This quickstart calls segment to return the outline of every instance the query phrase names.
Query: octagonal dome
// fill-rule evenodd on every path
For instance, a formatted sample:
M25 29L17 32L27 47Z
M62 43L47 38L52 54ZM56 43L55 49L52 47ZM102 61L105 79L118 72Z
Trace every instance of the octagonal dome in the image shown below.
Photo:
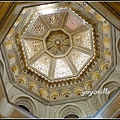
M53 12L49 13L44 13L44 14L40 12L40 7L35 7L38 11L33 19L29 24L21 38L22 46L26 61L26 66L33 71L46 79L51 81L56 80L66 79L77 77L88 63L93 56L94 54L93 48L93 44L92 27L88 24L81 18L75 14L72 10L68 9L62 9L54 10Z
M23 91L33 97L37 100L46 104L57 104L57 102L70 102L67 100L74 101L87 99L91 96L79 96L81 93L81 91L91 90L97 90L100 84L104 81L108 75L106 72L110 70L112 71L112 67L111 64L113 60L111 45L112 43L110 36L110 27L109 22L102 17L102 21L96 18L96 14L90 13L84 8L84 4L80 5L79 3L69 2L60 2L56 3L44 5L32 6L24 7L18 17L7 35L3 44L3 55L5 60L6 66L9 66L7 70L8 74L10 71L12 77L9 81L19 89ZM100 15L97 13L98 17Z

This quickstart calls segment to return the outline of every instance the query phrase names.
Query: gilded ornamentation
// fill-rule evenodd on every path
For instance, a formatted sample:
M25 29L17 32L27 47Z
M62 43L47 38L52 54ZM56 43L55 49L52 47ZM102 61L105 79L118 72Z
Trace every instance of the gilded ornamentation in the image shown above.
M67 14L61 17L62 20L65 20L63 26L60 26L59 17L55 13L54 17L52 12L49 23L54 26L58 25L57 27L52 28L47 32L48 23L44 20L41 19L40 12L36 15L33 21L28 20L27 24L25 25L24 30L21 30L21 34L17 33L20 35L21 42L26 42L22 39L28 38L27 39L31 38L30 48L28 45L28 49L33 49L29 51L31 55L29 55L31 59L28 60L28 64L26 61L26 57L24 56L26 53L23 48L23 46L21 43L22 49L22 53L20 48L17 48L14 38L12 41L15 45L11 47L11 43L9 44L8 45L10 49L16 50L15 57L19 59L19 63L18 68L22 64L24 58L24 65L23 63L24 72L23 69L16 69L16 67L13 67L13 71L15 71L16 76L18 72L28 75L29 74L30 79L27 81L32 82L30 81L37 82L39 86L45 87L48 91L48 97L51 90L55 89L58 91L63 90L67 87L72 89L71 92L75 87L80 85L84 90L83 82L91 79L92 73L97 71L100 72L100 75L93 75L94 80L100 79L100 84L97 80L97 86L92 85L97 89L108 76L109 75L107 72L106 74L102 73L102 70L106 69L106 66L104 67L101 66L99 71L99 66L104 60L104 56L102 56L103 48L108 45L106 43L110 42L110 45L112 45L111 37L109 41L105 39L105 45L102 40L104 36L102 33L104 30L99 30L104 23L97 25L98 21L93 15L88 12L82 7L78 3L69 3L70 6L66 6L68 5L60 2L58 6L57 11L62 11L61 4L69 8L65 9ZM57 37L52 36L53 30L55 34L59 35L59 31L63 31L61 35L66 36L65 42L67 42L68 46L61 54L59 50L59 52L55 53L55 48L50 51L48 49L50 42L45 42L50 38L47 36L51 36L51 40ZM43 100L42 97L44 97L37 94L33 94L39 91L34 92L29 90L27 85L27 88L21 91L23 91L39 101L50 105L71 102L69 101L74 101L81 100L88 97L78 97L69 99L65 99L62 101L57 101L58 99L53 103L52 101L47 101L47 99ZM115 59L112 53L114 50L114 45L113 47L113 51L109 48L109 52L104 51L105 58L108 63L114 62ZM60 48L63 41L61 37L51 42L53 44ZM79 26L82 24L82 28L93 28L90 26L93 26L94 31L88 31L84 34L82 34L83 29ZM7 55L3 48L2 50L5 61L6 66L8 66L7 60L9 49L7 51ZM9 74L11 73L11 68L7 67L7 71L10 77L10 81L15 81L13 76ZM11 83L21 90L21 85L14 82ZM110 74L115 66L107 66ZM88 22L83 25L83 23L80 23L81 21ZM75 30L70 33L68 29ZM9 34L14 36L14 31ZM40 50L44 49L43 54ZM18 23L18 27L23 21L20 23ZM86 65L87 61L88 61L89 65ZM91 55L95 52L94 56ZM79 19L79 15L81 18L83 19ZM39 43L43 43L43 46ZM75 50L77 52L71 52ZM94 51L93 50L92 46L94 47ZM27 26L28 24L28 28L26 28ZM90 63L88 60L90 59ZM53 12L56 13L56 11ZM48 44L48 46L45 45ZM27 47L24 48L27 49ZM113 57L113 59L110 58ZM91 30L93 29L88 29ZM38 41L33 41L36 40ZM71 54L71 59L70 57ZM83 67L80 66L85 66Z

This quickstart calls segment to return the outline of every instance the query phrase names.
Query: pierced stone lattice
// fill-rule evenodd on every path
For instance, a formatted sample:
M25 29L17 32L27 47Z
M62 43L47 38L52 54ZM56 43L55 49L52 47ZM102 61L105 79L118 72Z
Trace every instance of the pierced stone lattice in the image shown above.
M33 65L32 63L32 67L38 70L42 73L48 76L48 74L50 66L50 59L46 56L42 56L41 58L37 60Z
M70 56L73 63L77 69L78 71L82 68L85 63L89 58L90 56L81 52L77 51L73 51L71 54L71 56Z
M24 40L25 47L28 58L29 59L33 56L39 51L43 50L43 45L42 41L34 40Z
M86 47L86 48L91 49L91 45L90 34L88 30L86 33L86 31L82 33L79 33L75 35L74 35L73 39L74 37L74 45Z
M54 78L57 78L69 76L73 75L72 72L69 67L67 63L64 59L57 59L56 62L55 71Z

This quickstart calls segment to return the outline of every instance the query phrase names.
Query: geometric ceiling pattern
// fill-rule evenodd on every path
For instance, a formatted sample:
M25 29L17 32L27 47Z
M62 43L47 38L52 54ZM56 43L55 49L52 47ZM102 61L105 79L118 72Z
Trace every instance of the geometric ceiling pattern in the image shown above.
M87 4L83 2L59 2L45 5L33 6L23 8L17 19L6 36L2 46L3 55L6 61L4 62L7 64L9 73L11 74L10 78L10 82L17 88L30 95L36 99L46 104L56 104L60 101L64 103L70 101L81 100L86 99L90 96L81 96L81 91L92 90L99 88L99 87L109 74L106 72L112 70L112 66L111 63L113 62L112 55L111 45L112 44L110 33L111 33L110 24L109 22Z
M55 13L45 14L40 14L38 11L37 15L31 22L26 29L21 40L23 44L23 49L25 53L25 58L27 59L26 61L30 69L34 70L43 77L51 81L56 80L64 79L68 77L77 76L78 76L85 65L86 65L93 55L92 45L93 41L91 28L85 22L85 21L80 18L70 10L68 9L59 9L55 11L53 12ZM35 57L36 59L31 59ZM37 54L37 58L36 57L36 53ZM74 35L73 33L74 30ZM88 44L87 46L85 45Z

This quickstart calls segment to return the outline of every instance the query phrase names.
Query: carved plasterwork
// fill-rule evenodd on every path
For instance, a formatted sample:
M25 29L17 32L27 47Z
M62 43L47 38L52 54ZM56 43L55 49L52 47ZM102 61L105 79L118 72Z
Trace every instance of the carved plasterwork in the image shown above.
M88 61L92 59L94 54L93 46L94 46L92 39L93 39L93 33L92 26L89 26L91 25L85 23L85 21L80 18L69 9L62 9L58 8L54 13L48 14L42 14L35 12L40 15L38 16L37 14L35 19L33 17L33 20L28 26L26 30L24 30L23 35L20 39L22 43L21 45L23 50L24 57L26 64L25 66L31 71L38 74L41 77L50 82L59 81L63 79L65 80L67 78L68 80L77 77L75 78L79 77L80 73L85 65L87 64L88 66ZM82 39L82 42L81 46L85 48L79 48L79 46L73 44L74 40L76 40L76 33L79 29L79 33L81 33L81 32L84 27L84 32L85 34L81 37L83 38L77 38L78 42L78 39ZM40 60L44 53L51 57L51 60L49 61L49 65L45 67L41 67L40 68L41 64ZM40 34L44 37L42 38L37 37L40 35L36 34L32 34L37 31L32 27L34 27L38 24L42 23L41 24L46 28L46 27L50 30L47 32L46 30L46 34L43 34L44 31L39 30L37 26L38 32L36 32ZM70 58L68 57L74 49L79 52L79 54L77 60L73 60L77 58L71 54L71 60L69 60ZM64 26L73 27L72 25L76 26L78 28L73 28L76 29L75 33L70 33L69 28L64 28ZM61 20L61 18L63 22L66 21L67 23L62 26L60 24L59 26L58 25ZM89 40L89 47L93 50L89 51L89 50L85 45ZM55 26L56 24L58 27L54 29L54 27L50 29L51 24ZM31 58L30 60L26 60L26 53L28 59ZM43 72L43 69L48 71L46 72L48 73ZM79 64L83 64L77 67L75 67ZM70 23L73 21L75 23ZM34 31L30 32L28 32L32 30ZM69 18L70 16L70 20L69 22ZM51 68L50 72L49 68ZM42 28L44 27L39 27ZM32 68L31 66L32 63Z
M46 108L46 106L40 103L39 104L39 110L40 118L45 118Z
M46 104L57 104L86 99L88 99L88 96L80 97L82 96L75 96L73 92L76 87L80 87L84 92L87 81L91 81L91 90L97 89L113 70L115 65L110 65L116 60L114 56L114 50L115 46L114 42L115 36L111 37L114 31L112 25L107 21L102 21L96 18L94 14L89 13L84 7L79 4L74 2L64 3L60 2L51 7L58 9L52 13L48 14L42 14L35 9L35 7L31 7L28 9L34 9L34 15L30 13L29 19L23 25L24 16L20 21L17 26L12 27L9 32L5 39L5 41L2 46L3 55L5 59L5 63L8 69L7 69L10 79L11 83L17 88L23 91L38 100ZM54 102L50 101L50 95L54 90L58 91L60 97L57 98ZM26 82L23 89L17 80L18 76L26 76ZM57 36L62 35L67 38L66 41L67 46L62 53L58 50L54 49L57 48L61 49L65 46L60 43L64 43L62 38ZM66 98L60 95L64 89L69 89L72 93ZM43 97L38 93L41 88L45 89L47 96L44 101ZM29 90L29 82L33 82L37 85L35 91ZM102 71L99 66L104 62L108 65L104 71ZM20 15L23 16L28 15L29 11L25 12L24 10L29 8L24 8ZM8 57L11 52L14 53L15 59L9 59ZM51 44L47 40L53 36ZM57 47L52 47L52 50L49 50L50 45L54 45ZM8 63L12 60L12 65ZM58 26L53 28L50 26ZM57 34L56 36L51 34ZM18 36L16 39L16 33ZM113 41L112 43L111 38Z
M75 46L77 46L82 47L80 46L84 47L88 47L86 48L91 49L91 42L90 35L89 31L82 31L84 32L80 32L74 35L73 37L74 41L73 41Z
M47 21L48 21L50 25L54 26L59 25L61 24L61 20L63 13L61 12L57 12L59 13L54 13L46 15L44 18L46 19L47 17Z
M24 40L25 47L27 56L28 56L28 60L29 59L39 51L40 53L42 51L43 47L43 45L41 41L35 40Z
M70 39L68 35L62 31L60 30L56 31L51 31L47 38L45 39L46 45L46 49L50 52L55 55L59 55L63 54L69 49L70 45Z
M56 105L58 106L51 106L50 109L50 118L55 118L55 115L57 111L60 106L61 105Z
M9 90L8 95L9 100L11 100L14 96L22 93L22 92L14 87L13 87Z
M30 24L29 25L27 29L26 34L26 35L30 35L37 36L41 37L42 36L46 33L44 32L48 32L46 31L48 30L46 26L42 20L39 15L35 17L35 20L34 18L32 22L34 23Z
M97 115L96 116L97 119L98 117L101 118L112 118L117 114L115 113L119 113L120 109L120 92L116 92L118 93L113 97L112 102L110 100L107 106L102 109L104 110L100 111L101 112ZM118 87L118 89L119 89L119 88Z

